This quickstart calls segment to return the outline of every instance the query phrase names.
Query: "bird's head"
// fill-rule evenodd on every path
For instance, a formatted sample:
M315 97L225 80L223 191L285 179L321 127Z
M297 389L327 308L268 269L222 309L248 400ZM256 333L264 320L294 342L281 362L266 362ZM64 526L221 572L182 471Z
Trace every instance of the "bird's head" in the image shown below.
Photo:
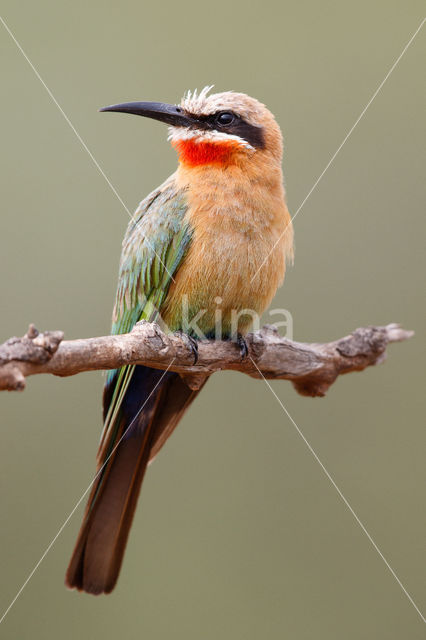
M248 161L256 162L267 157L280 163L282 154L282 138L280 129L273 115L262 103L242 93L228 92L209 94L211 87L206 87L200 92L186 93L179 105L150 102L133 102L114 105L101 109L101 111L114 111L140 115L161 121L169 125L169 140L178 153L181 162L190 166L243 164Z

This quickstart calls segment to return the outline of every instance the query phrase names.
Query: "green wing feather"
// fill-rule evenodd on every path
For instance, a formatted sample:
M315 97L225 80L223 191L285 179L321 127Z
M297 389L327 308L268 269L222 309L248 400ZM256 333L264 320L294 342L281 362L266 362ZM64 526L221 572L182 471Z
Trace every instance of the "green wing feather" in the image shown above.
M123 243L116 300L113 317L112 334L128 333L138 321L145 320L152 322L157 320L170 285L191 241L191 230L184 220L187 207L185 191L177 189L173 176L141 203L128 227ZM117 438L119 423L120 406L127 389L135 366L125 366L118 370L110 371L107 376L106 389L114 386L108 406L104 408L104 425L98 455L100 463L110 454Z

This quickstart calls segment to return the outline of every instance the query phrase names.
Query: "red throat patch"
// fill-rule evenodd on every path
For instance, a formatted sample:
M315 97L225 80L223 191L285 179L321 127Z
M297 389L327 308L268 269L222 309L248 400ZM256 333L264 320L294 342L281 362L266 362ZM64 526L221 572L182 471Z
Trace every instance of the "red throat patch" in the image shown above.
M238 144L232 141L216 143L208 142L196 142L193 140L180 140L171 142L173 146L179 154L179 160L183 163L193 167L201 165L214 164L223 166L228 165L233 163L233 156Z

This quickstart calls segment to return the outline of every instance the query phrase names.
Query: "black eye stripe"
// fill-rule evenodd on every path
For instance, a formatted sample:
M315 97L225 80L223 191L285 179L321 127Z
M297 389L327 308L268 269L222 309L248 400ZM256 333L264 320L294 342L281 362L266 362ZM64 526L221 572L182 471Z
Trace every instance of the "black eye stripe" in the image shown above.
M242 117L235 113L230 111L221 111L213 114L204 116L202 115L188 114L193 120L193 128L197 128L209 130L216 130L229 135L234 135L243 139L255 148L265 148L264 136L262 127L255 126L245 121ZM233 115L233 120L229 124L221 125L217 118L225 113Z
M230 126L226 128L226 132L232 135L236 135L245 140L252 146L255 148L264 148L265 144L264 139L263 128L258 126L252 125L240 118L236 122L231 124Z

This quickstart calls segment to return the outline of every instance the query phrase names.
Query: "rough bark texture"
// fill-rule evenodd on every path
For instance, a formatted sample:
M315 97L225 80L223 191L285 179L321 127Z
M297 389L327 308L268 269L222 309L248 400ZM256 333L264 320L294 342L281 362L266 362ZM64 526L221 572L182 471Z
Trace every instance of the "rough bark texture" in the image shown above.
M112 369L128 364L143 364L165 370L173 360L170 370L180 373L190 387L196 389L208 374L221 370L241 371L255 378L261 377L255 363L266 379L290 379L298 393L307 396L324 396L330 386L340 374L358 371L385 360L387 344L407 340L414 332L404 330L397 323L381 327L369 327L356 329L352 334L334 342L319 344L298 343L281 337L273 326L264 326L261 331L247 335L248 356L242 360L238 345L224 341L203 341L198 344L198 361L194 365L194 356L190 345L184 336L164 334L158 325L141 321L128 334L64 341L62 331L48 331L40 334L32 324L26 335L21 338L13 337L0 346L0 390L21 390L25 388L26 377L36 374L47 373L59 376L74 375L84 371Z

